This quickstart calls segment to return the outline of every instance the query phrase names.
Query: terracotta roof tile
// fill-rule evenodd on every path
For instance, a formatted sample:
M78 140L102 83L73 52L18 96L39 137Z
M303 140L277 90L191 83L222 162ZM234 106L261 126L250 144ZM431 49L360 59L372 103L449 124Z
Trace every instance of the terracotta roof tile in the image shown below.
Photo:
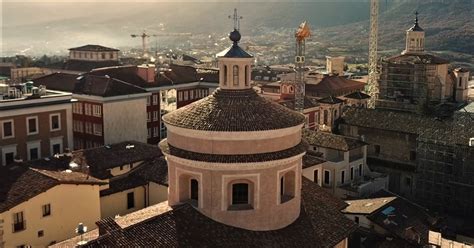
M198 161L202 161L214 163L241 163L260 162L276 160L288 158L301 154L306 153L307 144L304 142L302 142L296 146L285 150L273 152L254 154L232 155L224 155L210 154L198 153L184 150L173 146L169 144L166 139L161 141L159 145L163 152L174 156L186 159Z
M0 213L8 210L60 184L104 184L105 182L86 175L81 173L73 172L69 173L65 172L52 172L29 168L27 164L19 163L6 167L0 167Z
M259 96L253 89L241 90L228 90L218 89L211 95L163 116L165 124L191 129L209 131L255 131L279 129L300 125L304 123L304 116L299 113L290 110L274 102Z
M188 204L181 205L171 210L155 211L153 216L147 216L134 224L124 227L120 230L112 230L94 240L89 241L84 247L125 246L183 247L310 247L331 247L348 237L355 230L356 225L339 212L340 206L328 198L334 198L317 185L303 177L302 207L300 215L295 222L284 228L272 231L252 231L234 227L219 223L205 216ZM120 219L115 219L120 226Z
M325 132L320 131L316 131L304 129L302 133L303 137L310 145L338 150L347 151L367 145L368 144L357 139Z

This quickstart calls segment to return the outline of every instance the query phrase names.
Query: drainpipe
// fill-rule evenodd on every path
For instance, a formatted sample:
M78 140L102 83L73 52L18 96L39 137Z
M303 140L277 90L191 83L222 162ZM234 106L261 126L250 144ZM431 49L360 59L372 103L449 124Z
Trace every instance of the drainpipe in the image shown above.
M144 208L147 207L148 207L149 199L148 194L147 185L144 185L142 186L144 190ZM148 184L149 186L149 183Z

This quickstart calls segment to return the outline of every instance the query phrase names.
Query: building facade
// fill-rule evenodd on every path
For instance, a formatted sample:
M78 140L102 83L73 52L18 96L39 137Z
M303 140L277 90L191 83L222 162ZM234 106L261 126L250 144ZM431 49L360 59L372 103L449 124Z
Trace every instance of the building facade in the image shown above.
M34 87L30 84L22 84L14 86L0 85L0 87L5 93L0 101L0 135L1 165L5 166L10 163L14 162L15 158L22 160L32 160L50 156L61 153L67 148L73 148L72 121L72 95L69 93L49 90L44 87Z

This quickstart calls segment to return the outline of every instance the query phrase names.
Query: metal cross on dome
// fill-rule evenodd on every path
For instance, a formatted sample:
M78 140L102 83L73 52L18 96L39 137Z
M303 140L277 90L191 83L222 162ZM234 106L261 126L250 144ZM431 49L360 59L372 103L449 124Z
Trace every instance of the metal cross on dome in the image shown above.
M234 8L234 12L233 16L229 15L228 17L229 19L233 19L234 23L234 30L235 30L239 31L240 27L240 20L244 18L242 16L238 16L237 9L238 8Z

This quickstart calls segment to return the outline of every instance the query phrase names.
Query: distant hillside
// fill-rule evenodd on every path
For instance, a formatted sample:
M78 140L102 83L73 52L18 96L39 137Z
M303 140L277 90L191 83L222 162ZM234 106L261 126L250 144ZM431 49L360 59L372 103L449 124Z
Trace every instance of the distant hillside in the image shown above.
M231 2L217 3L213 2L143 3L104 2L100 3L62 3L56 2L34 3L3 3L3 36L2 43L4 52L11 53L19 50L58 53L70 47L93 43L116 47L127 46L138 46L139 42L130 38L130 34L146 30L153 32L160 30L160 23L164 24L167 32L191 32L196 34L227 33L233 24L227 17L232 11L234 7L238 7L240 14L244 16L241 29L245 30L244 35L256 35L267 32L283 30L289 36L301 21L307 20L315 30L315 36L313 40L321 42L326 46L330 45L350 47L366 51L368 42L369 12L369 0L315 0L311 2L296 0L291 2ZM380 49L403 49L405 30L409 28L413 21L413 13L417 8L420 13L420 24L427 32L426 44L429 49L457 51L474 54L474 0L381 0L380 31Z
M401 50L404 48L405 36L405 31L413 25L414 13L417 9L420 13L419 18L420 25L426 32L426 45L428 50L436 50L440 51L445 50L474 54L474 0L449 0L441 1L421 0L419 1L398 1L390 3L387 10L381 8L381 12L379 20L379 50L388 49L396 49ZM338 45L350 45L354 46L367 47L368 41L368 35L369 21L365 20L359 22L327 28L322 30L326 34L320 37L328 42ZM346 41L353 41L350 44Z

